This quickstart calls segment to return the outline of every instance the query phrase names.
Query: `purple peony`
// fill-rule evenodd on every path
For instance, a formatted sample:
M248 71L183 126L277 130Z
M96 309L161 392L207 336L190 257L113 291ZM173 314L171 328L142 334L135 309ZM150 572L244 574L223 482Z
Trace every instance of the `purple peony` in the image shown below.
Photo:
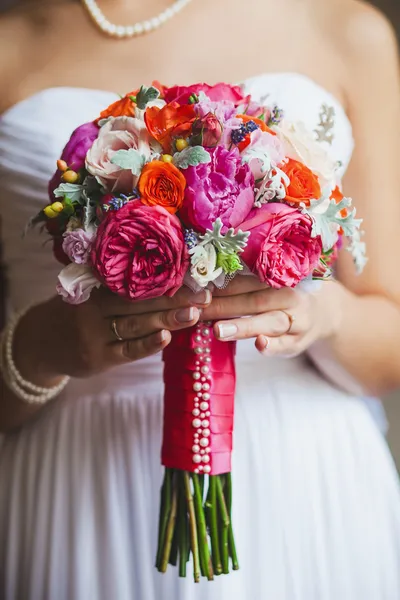
M91 147L99 134L99 127L93 122L89 122L77 128L73 133L70 139L62 152L61 159L67 163L68 167L77 172L85 166L85 160L87 152ZM53 192L61 183L61 173L58 169L49 183L49 194L52 199L53 197Z
M82 229L77 229L65 233L62 248L65 253L71 261L77 264L86 264L88 260L91 248L93 236Z
M212 229L213 224L217 218L221 218L223 225L223 232L232 227L239 227L253 208L254 198L254 177L248 165L241 163L241 158L238 149L229 150L219 146L210 150L211 162L207 164L201 164L184 170L187 184L183 206L180 212L180 216L186 225L192 227L196 230L203 232L207 229Z

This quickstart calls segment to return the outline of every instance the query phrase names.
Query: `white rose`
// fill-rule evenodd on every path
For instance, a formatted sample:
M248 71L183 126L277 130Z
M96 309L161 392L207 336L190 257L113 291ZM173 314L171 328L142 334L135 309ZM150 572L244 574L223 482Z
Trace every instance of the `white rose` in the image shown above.
M100 287L101 283L93 274L92 268L84 264L79 264L71 263L62 270L58 277L59 282L57 286L57 292L63 297L65 301L71 304L79 304L88 300L93 289Z
M211 282L215 281L222 273L222 268L216 268L217 258L217 254L214 245L211 243L203 245L199 245L190 250L191 258L191 267L190 271L193 278L198 285L203 288L207 286Z
M279 126L273 128L284 145L285 149L285 153L287 157L298 161L304 164L319 177L320 181L321 187L329 186L333 190L335 179L335 174L338 164L332 159L328 153L314 137L311 131L301 122L286 122L284 119Z

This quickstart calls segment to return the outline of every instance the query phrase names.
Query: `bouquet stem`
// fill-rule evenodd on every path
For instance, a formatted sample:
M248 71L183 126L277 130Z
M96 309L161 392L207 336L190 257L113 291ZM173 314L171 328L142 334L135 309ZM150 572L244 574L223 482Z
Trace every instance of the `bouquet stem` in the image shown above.
M186 577L188 560L192 561L194 582L199 582L202 577L211 580L223 573L228 573L231 559L233 570L237 569L238 565L231 521L232 493L230 474L234 412L234 397L236 378L234 357L235 353L235 342L222 342L213 335L212 322L199 324L195 327L173 333L171 342L164 351L164 380L165 384L162 462L166 468L164 480L161 491L161 503L156 564L158 570L164 574L169 564L175 566L179 563L179 576Z
M229 558L231 558L233 571L238 569L230 512L231 500L228 496L230 475L209 476L207 497L205 502L202 489L206 476L167 468L165 474L161 495L162 499L161 507L156 567L162 573L166 572L168 564L177 565L179 555L179 577L186 577L187 563L192 555L194 582L199 583L201 575L211 581L216 574L229 573Z

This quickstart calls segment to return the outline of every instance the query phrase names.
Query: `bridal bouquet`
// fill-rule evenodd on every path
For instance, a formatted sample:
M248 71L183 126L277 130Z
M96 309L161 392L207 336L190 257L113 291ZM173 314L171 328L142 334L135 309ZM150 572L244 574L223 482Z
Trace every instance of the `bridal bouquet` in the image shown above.
M52 237L55 255L65 266L59 275L58 292L69 302L77 304L88 299L92 289L101 285L133 301L174 294L183 284L196 291L206 287L224 287L239 273L257 277L270 288L293 287L308 279L326 277L344 237L359 269L365 261L359 226L350 199L344 197L337 184L337 168L314 135L300 123L288 122L278 106L261 106L238 87L223 84L164 87L157 83L124 96L104 110L93 122L82 125L72 134L50 183L50 202L32 221L42 222ZM165 388L162 462L166 469L162 487L156 567L163 573L169 564L179 565L179 574L185 577L187 563L191 556L196 583L203 576L210 578L238 567L231 517L232 503L231 462L235 383L235 342L221 342L214 336L212 323L201 323L194 327L174 333L163 355Z

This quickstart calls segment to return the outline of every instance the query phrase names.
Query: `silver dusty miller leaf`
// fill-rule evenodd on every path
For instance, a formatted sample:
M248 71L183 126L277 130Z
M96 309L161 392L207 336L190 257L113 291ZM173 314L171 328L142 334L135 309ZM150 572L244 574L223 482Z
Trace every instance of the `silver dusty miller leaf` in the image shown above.
M218 251L224 254L233 254L241 252L246 247L250 232L244 232L239 229L236 233L232 227L224 234L221 233L223 223L219 217L213 224L213 230L207 230L205 234L200 237L199 245L203 245L211 243L216 247Z
M139 176L144 165L146 161L146 159L141 153L134 149L131 148L127 150L119 150L113 155L111 159L111 163L116 165L125 170L130 170L134 176Z
M333 131L335 124L335 109L323 103L319 117L320 117L319 123L315 131L317 137L317 141L322 142L326 142L332 144L334 137Z
M56 198L61 198L68 197L73 203L77 203L80 201L83 191L83 185L77 184L65 183L61 183L54 191L53 193Z
M200 164L207 164L211 162L211 157L209 153L203 147L199 146L192 147L188 147L181 151L174 154L173 159L173 164L178 168L182 169L186 169L190 166L196 166Z

